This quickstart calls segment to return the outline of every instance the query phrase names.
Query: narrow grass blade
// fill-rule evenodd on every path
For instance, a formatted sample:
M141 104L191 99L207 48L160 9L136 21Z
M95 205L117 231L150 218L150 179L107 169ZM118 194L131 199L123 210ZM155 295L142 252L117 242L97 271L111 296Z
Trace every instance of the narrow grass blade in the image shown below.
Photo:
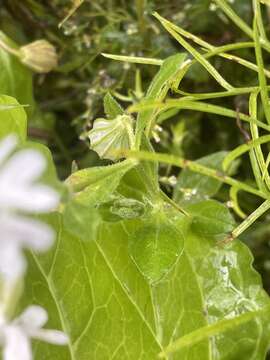
M233 9L229 6L228 1L224 0L213 0L223 11L235 24L238 27L251 38L254 39L254 37L253 30L235 13ZM269 53L270 51L270 42L264 39L260 39L263 48L264 47Z
M154 58L137 57L133 56L126 56L113 54L103 53L102 53L100 54L106 58L107 58L119 61L130 63L142 64L153 65L161 66L163 64L163 60Z
M228 1L224 0L214 0L214 1L223 11L235 24L238 27L251 38L253 38L253 32L251 28L240 18L228 4Z
M233 86L228 83L219 73L209 62L209 61L187 42L186 41L182 36L173 29L169 22L165 20L157 14L155 14L155 16L161 23L164 27L180 44L182 46L208 71L215 79L221 86L227 90L232 90Z

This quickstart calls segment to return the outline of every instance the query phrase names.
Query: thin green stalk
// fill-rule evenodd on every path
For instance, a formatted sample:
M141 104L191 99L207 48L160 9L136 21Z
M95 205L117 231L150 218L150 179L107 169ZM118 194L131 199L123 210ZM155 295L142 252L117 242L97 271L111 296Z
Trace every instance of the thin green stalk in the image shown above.
M148 101L143 101L137 104L131 105L127 110L129 113L142 111L148 109L157 108L161 112L173 108L178 108L182 110L193 110L203 112L210 113L226 117L236 119L238 117L242 120L250 123L251 121L256 124L260 127L270 132L270 126L249 116L242 113L238 113L235 111L215 105L198 101L194 101L178 99L170 99L164 102Z
M203 56L203 58L208 59L214 56L221 56L229 60L236 62L241 65L253 71L254 71L258 72L259 70L257 65L250 62L239 57L233 56L225 52L229 51L250 47L254 47L254 43L250 42L249 42L244 43L228 44L223 46L217 47L213 50L208 51L206 54L200 56ZM182 74L180 79L182 79L192 65L194 65L198 61L195 59L191 60L187 60L183 67L182 68ZM267 77L270 77L270 71L264 69L264 72ZM176 81L176 86L175 84L174 89L177 89L180 81Z
M172 27L168 24L168 22L163 20L163 18L156 16L161 23L164 27L180 44L183 47L205 68L221 86L227 90L232 90L233 86L228 83L211 64L212 63L209 63L207 59L202 55L194 48L178 33L174 31Z
M146 27L144 16L144 10L146 5L146 1L148 0L136 0L136 7L138 22L140 33L143 35L145 33Z
M74 15L74 14L82 4L83 4L84 0L76 0L78 1L74 1L72 6L70 10L69 10L67 15L64 18L58 25L59 28L61 28L66 21L72 16Z
M196 36L184 30L166 19L162 17L157 13L154 13L154 16L160 21L164 23L165 23L176 32L189 39L193 41L197 44L210 51L210 52L215 51L222 48L222 47L218 48L208 43ZM217 54L219 56L235 62L244 66L254 71L258 72L258 68L256 64L253 64L253 63L241 58L241 57L229 54L228 55L225 51L229 51L234 49L232 47L230 50L230 44L224 46L224 51ZM255 43L243 42L245 43L240 43L234 44L235 46L240 45L237 49L249 47L253 47ZM269 77L270 77L270 73L268 70L264 70L265 74ZM226 49L227 46L229 46L229 48Z
M236 88L232 90L208 93L190 93L180 90L175 90L175 92L184 96L182 99L185 100L190 100L194 101L199 100L207 100L211 99L227 97L240 95L247 94L252 93L250 92L258 91L259 87L253 86L255 87L248 87Z
M231 186L234 186L240 190L242 190L267 200L267 195L263 192L251 186L239 181L234 179L219 171L209 168L198 163L193 161L188 160L172 155L168 154L156 153L141 151L124 151L123 155L129 158L133 158L141 160L147 160L155 162L160 162L168 164L182 168L186 168L190 170L216 179L222 182Z
M176 203L166 194L162 191L160 191L161 197L163 197L164 200L177 210L186 216L190 216L190 215L187 211L182 208Z
M261 190L265 190L265 186L264 181L262 177L262 175L265 171L266 167L263 153L261 148L259 144L255 146L254 151L255 155L252 151L250 154L252 167L255 178L258 185ZM257 100L258 92L259 91L255 92L250 95L249 104L249 113L252 118L256 118L257 116ZM251 120L250 127L251 134L253 141L255 141L259 139L259 131L257 125L252 121ZM264 176L266 176L266 183L269 190L270 183L270 179L268 173ZM254 154L256 158L256 162L259 166L254 166Z
M264 192L267 192L268 190L266 186L262 177L260 167L257 159L255 150L253 149L251 149L249 154L251 166L252 168L253 174L255 178L256 183L259 189Z
M240 225L235 228L231 234L224 242L228 243L229 242L230 242L238 237L249 227L260 217L268 210L270 209L270 200L265 200L260 206L243 221Z
M257 17L255 14L254 23L254 30L255 50L256 58L259 71L258 74L260 88L261 97L265 115L268 124L270 124L270 112L269 101L267 85L266 78L264 72L264 65L261 47L259 39L259 36L257 24Z
M160 15L156 12L155 13L154 11L153 16L161 22L165 23L170 27L176 32L184 37L189 39L191 40L200 46L206 49L210 50L214 50L215 48L216 47L212 45L202 39L191 33L187 31L176 25Z
M235 24L238 27L251 38L253 38L253 32L251 28L240 18L228 4L228 1L224 0L214 0L216 3L223 11Z
M254 42L242 42L234 44L229 44L219 47L213 47L213 50L211 50L205 54L201 55L206 59L208 59L214 56L220 56L228 60L233 61L253 71L258 72L258 66L249 61L248 61L237 56L225 53L227 51L231 51L250 47L254 47ZM130 56L118 55L114 54L102 53L104 57L118 61L124 61L122 62L132 63L152 65L161 66L165 60L154 58L150 58ZM182 73L179 76L180 80L178 78L177 83L179 83L189 68L197 62L197 59L187 60L185 64L182 69ZM264 68L264 72L267 77L270 78L270 71ZM176 91L179 86L174 86Z
M268 169L270 162L270 152L269 152L266 159L265 164L265 170L263 172L262 176L262 180L264 180L266 175L267 173L268 175Z
M163 60L154 58L137 57L133 56L127 56L104 53L101 53L101 55L107 58L119 61L123 61L124 62L141 64L154 65L160 66L163 64Z
M257 23L259 31L260 36L265 40L267 41L267 38L263 22L262 18L260 2L257 0L253 0L253 8L255 15L256 13L257 19Z
M235 212L240 218L245 219L247 215L243 212L239 205L238 200L238 191L240 190L234 187L231 187L229 193L232 204L232 208Z
M253 149L259 145L269 142L270 142L270 135L266 135L258 138L247 143L240 145L233 150L227 155L223 161L223 167L224 171L226 171L232 162L239 157L245 153Z
M252 39L254 39L254 34L252 28L247 25L234 11L228 4L228 1L224 0L214 0L217 4L224 12L235 24L238 27ZM270 43L266 39L260 38L259 40L263 48L270 52Z
M20 51L17 49L8 45L4 40L0 38L0 48L1 48L7 52L17 57L20 57Z
M253 71L258 72L259 72L259 67L251 62L234 55L224 53L220 53L219 56L235 62ZM270 71L266 69L263 68L263 72L269 79L270 77Z
M254 319L259 316L263 316L267 312L269 311L269 306L255 311L250 311L232 318L224 319L212 324L204 326L193 331L181 337L172 343L163 350L159 355L160 358L165 358L171 354L181 350L188 347L193 346L205 340L226 332ZM181 355L179 355L178 359L181 359Z

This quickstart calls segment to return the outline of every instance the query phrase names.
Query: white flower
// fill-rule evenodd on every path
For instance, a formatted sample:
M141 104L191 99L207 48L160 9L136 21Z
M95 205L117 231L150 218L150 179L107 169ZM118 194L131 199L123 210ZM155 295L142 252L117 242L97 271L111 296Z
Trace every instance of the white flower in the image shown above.
M59 196L56 191L45 185L37 184L36 181L43 172L46 166L45 158L37 151L30 149L19 150L9 157L16 147L16 138L13 136L9 136L0 143L0 272L3 277L8 280L13 280L22 275L26 268L26 264L22 252L22 248L29 248L38 251L42 251L47 250L51 245L55 234L49 226L39 221L21 215L22 212L34 213L43 212L47 212L54 209L58 204L59 200Z
M2 320L0 324L0 343L3 348L3 360L32 360L31 342L31 338L40 340L59 345L66 345L68 342L68 337L63 332L56 330L52 330L42 329L48 318L47 312L42 307L33 305L27 308L19 317L10 322Z

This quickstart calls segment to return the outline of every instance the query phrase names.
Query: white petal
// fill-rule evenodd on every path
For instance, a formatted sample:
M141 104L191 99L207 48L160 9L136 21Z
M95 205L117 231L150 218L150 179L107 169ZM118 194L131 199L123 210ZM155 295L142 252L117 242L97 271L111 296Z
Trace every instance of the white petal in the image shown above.
M45 309L39 306L35 305L32 305L26 308L26 309L14 322L18 325L24 328L26 332L32 333L32 331L35 331L45 325L48 319L48 315Z
M3 163L3 162L7 157L15 148L17 144L17 139L15 135L9 135L0 142L0 164Z
M22 184L6 183L1 182L1 174L0 176L0 207L8 209L14 209L26 211L31 212L46 212L50 211L54 209L58 206L59 202L59 194L51 188L47 186L43 185L34 185L26 187L19 187Z
M13 214L2 214L0 217L0 227L1 231L0 246L0 253L1 251L1 242L12 242L17 244L17 247L21 248L24 247L29 248L35 251L44 251L48 249L52 244L54 239L54 231L47 225L37 220L20 216Z
M2 168L0 174L1 182L4 182L16 184L22 184L27 185L32 183L40 177L46 166L46 160L42 154L34 150L29 149L19 151L12 156Z
M41 175L46 165L46 161L43 155L33 150L22 150L11 157L4 166L0 169L0 207L9 209L11 208L34 212L49 211L53 209L58 205L59 199L58 193L49 187L44 185L36 185L32 183Z
M29 189L29 196L31 196L31 205L30 203L29 211L41 212L47 212L55 209L59 204L60 197L58 193L54 190L48 186L44 185L35 185Z
M65 345L68 343L69 339L67 335L61 331L55 330L51 330L43 329L38 331L37 331L33 334L32 335L33 338L45 341L46 342L58 345Z
M5 344L3 354L3 360L32 360L31 344L28 338L23 332L21 329L15 326L6 326L5 333Z
M24 258L20 248L15 243L11 241L7 242L1 240L0 241L0 278L3 277L7 281L12 281L19 278L24 274L26 267L26 262Z

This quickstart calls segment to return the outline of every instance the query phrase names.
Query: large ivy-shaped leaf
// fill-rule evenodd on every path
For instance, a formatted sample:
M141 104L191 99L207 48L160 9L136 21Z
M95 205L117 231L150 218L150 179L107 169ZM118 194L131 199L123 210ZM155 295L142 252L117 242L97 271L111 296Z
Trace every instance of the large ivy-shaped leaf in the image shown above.
M58 360L119 359L156 359L158 354L164 351L168 344L185 335L226 318L231 318L269 306L269 299L262 289L260 279L251 267L252 258L247 248L242 243L236 241L226 247L219 246L215 237L211 237L211 232L200 232L194 225L188 230L188 223L185 216L161 199L152 182L143 185L143 174L153 174L153 168L145 168L146 173L136 166L126 174L117 189L119 193L129 192L130 196L135 196L146 204L150 202L148 215L152 213L152 220L143 218L109 222L96 215L99 211L98 207L89 208L89 216L98 219L95 225L95 231L87 235L84 224L77 223L77 232L71 231L70 226L66 228L61 216L52 215L50 222L58 233L55 248L48 254L37 257L34 253L30 256L31 264L26 284L26 294L22 306L33 302L45 306L51 315L52 322L47 325L63 329L70 337L69 347L60 350L36 343L36 358L43 360L54 358ZM268 335L268 317L257 317L228 331L225 335L221 332L212 338L205 337L201 342L181 350L181 356L177 353L171 355L169 359L201 360L264 359L269 342ZM231 230L231 219L222 206L218 205L219 212L223 211L222 216L223 222L214 228L213 234ZM206 215L196 208L199 204L190 206L190 224L194 224L194 219L206 221ZM130 175L138 186L134 193L130 181ZM215 202L211 201L201 205L216 207ZM153 211L158 204L160 208L156 215Z
M225 318L231 318L269 305L269 299L262 289L258 276L251 268L251 255L245 246L237 241L226 247L217 246L215 239L199 236L190 231L185 242L185 250L172 270L157 285L149 285L129 256L127 221L114 223L101 222L95 241L83 241L67 232L63 227L61 217L52 216L52 221L59 235L54 249L47 255L38 257L33 254L26 284L26 296L23 303L36 303L44 305L49 311L51 318L50 326L64 329L70 335L70 346L60 349L37 343L35 353L37 359L75 360L102 359L156 359L158 354L172 341L199 328ZM268 318L258 318L227 332L205 340L172 356L171 359L192 360L196 359L209 360L250 359L264 360L269 338Z

